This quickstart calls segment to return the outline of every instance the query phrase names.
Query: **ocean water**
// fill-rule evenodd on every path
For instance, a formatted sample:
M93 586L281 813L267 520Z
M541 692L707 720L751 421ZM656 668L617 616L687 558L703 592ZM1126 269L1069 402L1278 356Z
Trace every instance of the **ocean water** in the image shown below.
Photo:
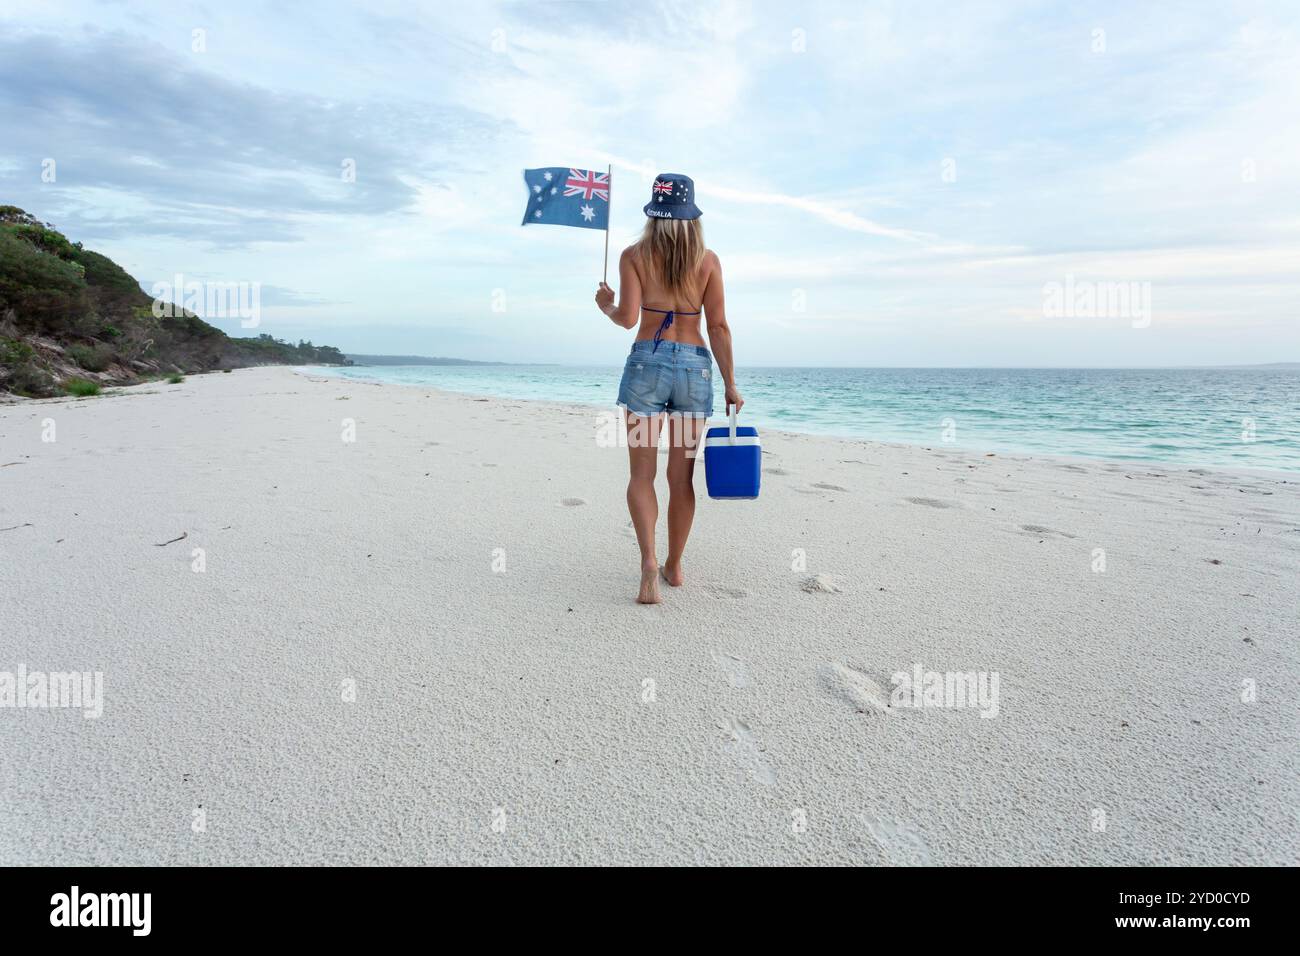
M968 449L1300 472L1300 368L1149 370L1049 369L746 368L739 383L746 403L743 422L793 431L927 446L944 445ZM464 393L614 406L621 367L489 365L481 366L377 366L313 369L323 375L439 388ZM715 388L715 420L723 417L722 392Z

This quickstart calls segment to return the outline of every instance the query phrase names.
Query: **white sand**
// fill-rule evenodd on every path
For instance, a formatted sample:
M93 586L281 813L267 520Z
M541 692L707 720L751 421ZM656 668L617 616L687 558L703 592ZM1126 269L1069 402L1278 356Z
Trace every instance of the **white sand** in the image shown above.
M0 863L1202 863L1300 863L1296 644L1300 607L1300 483L1279 476L1007 457L765 432L764 494L752 503L701 499L683 587L652 608L634 604L638 562L624 500L625 451L596 447L594 410L311 378L287 369L257 369L117 392L97 399L0 406L0 567L0 670L103 670L105 711L97 721L70 710L0 709ZM924 669L999 673L999 710L886 708L893 673ZM356 443L341 441L341 419L356 419ZM57 441L42 443L42 420L54 419ZM807 570L791 571L793 550L805 549ZM1242 702L1244 680L1256 681L1258 700ZM1092 571L1096 548L1105 549L1106 572ZM505 573L493 573L494 549L504 549ZM191 827L201 805L207 832Z

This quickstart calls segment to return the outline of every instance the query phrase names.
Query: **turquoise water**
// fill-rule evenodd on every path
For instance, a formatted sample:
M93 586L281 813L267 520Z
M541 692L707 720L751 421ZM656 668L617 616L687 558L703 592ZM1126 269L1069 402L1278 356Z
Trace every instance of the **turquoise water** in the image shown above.
M1300 472L1300 369L1185 369L1151 370L1045 369L745 368L740 385L747 404L742 417L747 423L796 431L929 446L944 445L972 449ZM492 365L488 366L380 366L317 369L321 374L439 388L464 393L614 406L621 367ZM721 389L715 391L716 417L723 416Z

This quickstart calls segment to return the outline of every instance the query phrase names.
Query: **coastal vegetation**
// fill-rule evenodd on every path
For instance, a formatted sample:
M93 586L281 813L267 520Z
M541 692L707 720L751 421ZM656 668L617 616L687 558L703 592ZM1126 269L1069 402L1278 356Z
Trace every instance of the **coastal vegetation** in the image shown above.
M60 231L14 206L0 205L0 392L32 398L85 393L88 386L124 385L162 376L178 380L184 374L270 364L352 364L337 348L301 341L295 345L264 334L249 338L231 337L190 310L179 308L158 309L138 281L111 259L67 239Z

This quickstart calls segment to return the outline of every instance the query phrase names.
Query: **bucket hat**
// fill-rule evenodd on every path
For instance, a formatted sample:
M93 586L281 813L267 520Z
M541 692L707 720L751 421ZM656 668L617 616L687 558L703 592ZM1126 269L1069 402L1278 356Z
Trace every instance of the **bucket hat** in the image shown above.
M648 217L693 220L698 218L703 214L694 201L695 189L692 178L679 173L662 173L655 178L652 185L650 202L646 204L643 210Z

